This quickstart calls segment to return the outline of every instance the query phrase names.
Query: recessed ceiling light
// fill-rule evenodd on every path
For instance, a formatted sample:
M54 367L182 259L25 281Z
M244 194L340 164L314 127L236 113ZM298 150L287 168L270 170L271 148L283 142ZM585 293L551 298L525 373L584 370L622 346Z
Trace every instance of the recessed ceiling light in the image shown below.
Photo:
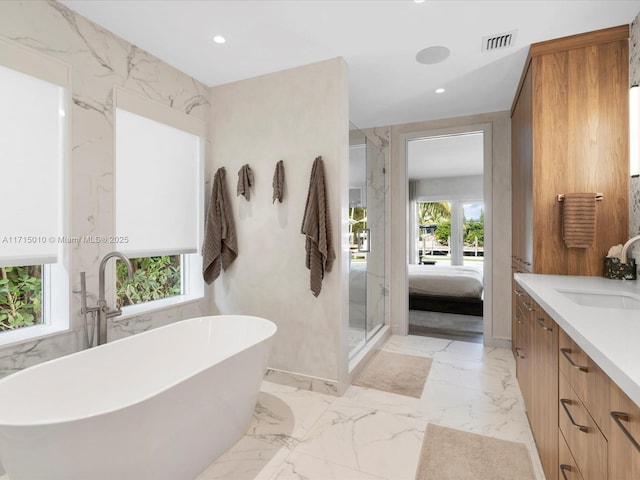
M424 0L414 0L414 3L418 4L423 3L426 1Z
M445 89L443 88L439 88L435 90L435 93L444 93L445 91Z
M450 51L447 47L441 46L433 46L424 49L420 51L416 54L416 62L424 64L436 64L441 62L448 58Z
M213 41L218 44L223 44L227 41L226 40L223 36L219 35L217 35L213 37Z

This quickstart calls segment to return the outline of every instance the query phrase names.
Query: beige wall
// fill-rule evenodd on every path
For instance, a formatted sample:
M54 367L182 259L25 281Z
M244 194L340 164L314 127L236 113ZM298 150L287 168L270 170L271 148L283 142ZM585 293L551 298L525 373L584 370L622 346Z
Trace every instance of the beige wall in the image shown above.
M397 125L391 127L391 240L390 244L391 260L391 312L392 326L395 333L405 333L407 326L406 250L407 240L407 187L406 160L402 143L409 135L431 131L462 130L469 126L488 125L491 133L491 142L486 151L491 157L490 171L485 167L485 178L490 180L490 184L485 185L485 222L491 222L491 231L485 231L485 251L491 242L491 265L485 266L485 286L491 289L491 298L485 297L485 344L495 346L508 346L511 338L510 304L503 300L510 290L511 222L510 112L496 112L462 117Z
M342 245L342 219L346 217L348 168L348 89L346 63L337 58L309 65L212 88L211 92L212 114L211 118L212 162L209 167L210 179L217 168L225 166L238 240L239 257L213 285L215 307L221 313L258 315L274 321L278 327L269 361L270 369L291 373L294 380L326 379L329 390L337 388L336 382L345 376L346 357L347 288L348 248ZM313 160L320 154L324 160L334 244L337 258L332 271L326 275L320 296L315 299L309 288L309 272L305 266L305 238L300 232ZM255 183L250 202L236 195L237 172L247 162L254 172ZM286 186L283 204L272 204L272 180L275 164L284 159Z

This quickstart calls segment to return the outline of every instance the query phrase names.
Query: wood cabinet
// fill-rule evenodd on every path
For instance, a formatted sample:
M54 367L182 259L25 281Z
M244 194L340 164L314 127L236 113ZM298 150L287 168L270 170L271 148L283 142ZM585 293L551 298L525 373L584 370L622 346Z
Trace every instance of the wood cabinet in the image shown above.
M558 326L531 297L516 285L515 294L517 299L514 320L516 336L514 338L514 352L516 359L516 373L525 403L528 418L545 473L547 480L557 479L558 451L558 412L557 401L548 401L558 397Z
M559 336L559 371L563 375L579 397L606 438L608 436L609 428L610 381L608 377L599 367L577 344L567 333L560 329Z
M640 480L640 407L633 402L556 322L516 283L517 298L516 311L521 322L516 322L516 369L532 431L547 480Z
M629 25L611 28L531 45L511 111L512 143L512 272L599 276L603 274L605 257L609 248L628 239L629 168L628 163L628 47ZM530 299L514 282L512 296L512 347L516 362L516 373L523 395L529 419L547 479L568 478L600 478L608 454L606 435L611 423L608 419L609 390L606 377L593 362L587 366L592 374L587 384L582 380L579 371L565 363L567 354L578 365L591 360L580 357L576 345L568 343L550 317L536 306L529 312ZM591 248L566 248L562 236L562 205L556 196L574 192L603 193L603 199L597 203L595 241ZM581 431L569 426L565 411L572 412L591 426L593 435L585 442ZM558 468L567 457L565 447L578 465L572 470ZM559 400L559 387L569 400L561 404ZM565 349L563 354L559 349L561 338ZM584 446L590 453L581 453Z
M534 312L534 320L532 326L533 373L535 387L531 399L533 414L532 428L547 480L558 479L558 403L549 401L550 398L557 398L558 394L558 326L545 311L536 304Z
M640 479L640 407L627 397L615 384L611 382L610 389L610 399L608 451L609 460L608 467L608 476L609 480L626 479Z
M560 480L584 480L577 466L577 463L573 457L560 430L558 430L559 439L558 440L559 449L558 454Z
M559 420L559 429L569 449L584 480L603 480L607 478L607 441L589 412L564 375L560 373L559 382L559 395L558 399L560 407Z
M603 275L603 260L609 248L628 239L629 168L628 163L628 25L532 44L511 112L512 128L512 254L515 262L521 262L525 271L536 273L586 275ZM596 192L604 194L597 206L596 237L592 248L566 248L562 239L561 206L556 195L572 192Z

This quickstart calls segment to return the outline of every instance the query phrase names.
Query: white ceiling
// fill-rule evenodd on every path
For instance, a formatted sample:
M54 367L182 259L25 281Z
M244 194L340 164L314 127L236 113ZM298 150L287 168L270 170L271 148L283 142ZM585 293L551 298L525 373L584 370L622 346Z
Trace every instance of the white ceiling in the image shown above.
M213 86L335 57L343 56L349 68L351 122L362 128L509 109L523 66L528 45L535 42L632 22L640 8L640 0L592 0L446 1L428 0L420 4L410 0L245 0L241 1L145 0L60 0L63 4L204 83ZM515 44L506 49L487 53L480 52L482 37L517 30ZM425 65L415 62L417 52L427 47L440 45L449 48L452 54L441 64ZM211 39L218 33L228 38L225 45L215 45ZM433 93L438 86L447 89L443 94Z

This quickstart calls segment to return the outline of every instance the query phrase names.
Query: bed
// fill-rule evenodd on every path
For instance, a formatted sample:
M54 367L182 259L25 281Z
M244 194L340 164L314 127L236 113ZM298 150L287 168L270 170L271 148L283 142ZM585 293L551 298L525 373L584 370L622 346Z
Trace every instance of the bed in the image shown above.
M483 274L480 268L465 266L454 266L420 265L408 264L409 290L409 309L483 316Z

